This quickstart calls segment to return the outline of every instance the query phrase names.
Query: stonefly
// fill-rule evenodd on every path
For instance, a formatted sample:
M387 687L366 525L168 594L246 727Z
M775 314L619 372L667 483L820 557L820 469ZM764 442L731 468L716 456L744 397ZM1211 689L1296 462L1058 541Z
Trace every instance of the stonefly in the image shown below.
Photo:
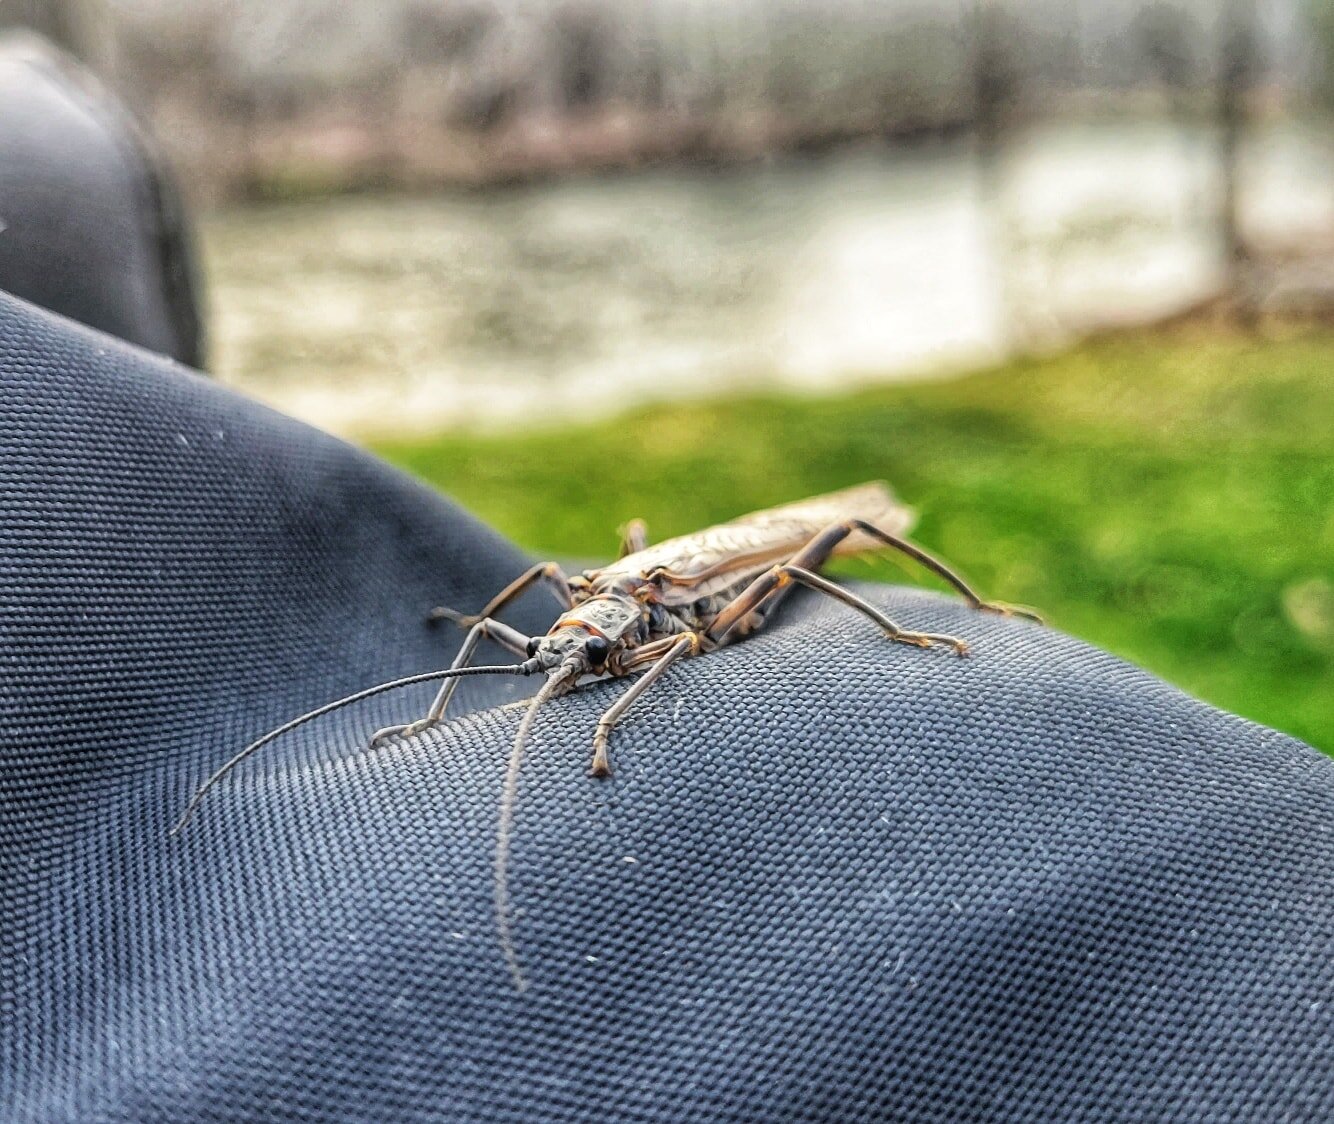
M975 609L1041 621L1030 611L983 600L943 562L903 537L915 516L883 483L874 482L744 516L731 522L649 546L643 521L633 521L625 528L619 558L609 565L568 578L554 562L535 565L504 588L479 613L466 615L445 607L432 610L431 619L448 619L469 631L449 669L409 676L374 686L301 715L251 743L214 772L193 795L171 834L180 832L208 791L240 763L279 736L312 719L384 691L425 681L446 679L423 719L378 730L369 744L416 733L442 722L461 676L490 674L547 675L519 725L505 777L495 855L495 917L502 950L518 990L526 986L512 938L508 892L508 861L515 799L523 751L539 708L551 698L570 692L585 678L620 678L642 673L596 723L590 772L599 777L611 774L608 743L614 727L638 698L677 660L716 650L760 630L796 583L829 595L870 618L891 641L924 648L940 645L966 657L969 646L958 637L906 630L864 599L817 573L830 558L887 547L900 551L950 583ZM529 587L541 583L552 590L564 611L544 637L528 637L494 617ZM484 637L525 658L515 665L469 667L468 662Z

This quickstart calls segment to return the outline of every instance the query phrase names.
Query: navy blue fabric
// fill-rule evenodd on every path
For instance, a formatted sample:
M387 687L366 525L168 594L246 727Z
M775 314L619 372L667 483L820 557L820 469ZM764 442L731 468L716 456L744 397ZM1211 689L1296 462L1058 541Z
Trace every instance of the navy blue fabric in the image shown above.
M203 364L204 345L191 240L184 210L168 170L115 98L75 61L33 34L0 35L0 289L194 366Z
M521 777L512 866L516 942L531 988L514 992L490 917L496 812L522 681L470 680L464 717L373 754L364 739L378 723L419 714L429 686L352 709L293 734L220 787L180 840L165 835L195 783L247 740L301 709L385 677L444 664L459 641L421 619L438 600L472 609L525 564L518 552L456 508L364 455L170 366L5 298L0 307L0 1118L7 1120L1328 1120L1334 1107L1331 973L1334 764L1288 738L1219 712L1078 640L909 589L862 587L903 623L967 636L975 658L894 647L845 607L802 594L763 636L674 669L617 730L611 781L586 776L593 723L621 686L603 684L550 704ZM530 630L552 617L537 594L511 617Z

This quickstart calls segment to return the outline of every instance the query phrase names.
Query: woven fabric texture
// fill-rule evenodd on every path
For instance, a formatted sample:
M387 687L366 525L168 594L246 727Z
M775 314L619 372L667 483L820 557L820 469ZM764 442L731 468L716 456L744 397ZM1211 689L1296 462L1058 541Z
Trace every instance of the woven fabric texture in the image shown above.
M511 868L515 940L531 986L517 994L498 948L490 909L497 806L523 680L466 680L460 717L442 728L370 753L367 731L420 713L432 690L418 687L333 715L284 739L218 789L180 839L165 836L194 784L247 740L304 708L389 676L444 665L460 638L422 622L437 601L475 609L526 559L460 510L364 455L192 376L20 303L0 298L0 1118L6 1121L307 1120L1329 1120L1334 1113L1331 876L1334 866L1334 763L1286 737L1201 705L1143 672L1053 630L972 613L952 600L907 589L862 587L903 623L968 637L974 658L894 647L845 607L801 593L763 636L673 669L615 733L613 779L586 776L593 724L621 686L599 685L552 703L540 718L520 785ZM545 627L553 613L537 593L509 618L527 630Z

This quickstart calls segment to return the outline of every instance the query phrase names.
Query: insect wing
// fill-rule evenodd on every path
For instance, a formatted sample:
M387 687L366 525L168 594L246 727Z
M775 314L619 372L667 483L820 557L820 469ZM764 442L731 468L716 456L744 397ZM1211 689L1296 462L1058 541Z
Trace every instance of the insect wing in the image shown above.
M663 602L685 601L707 596L743 581L792 556L829 525L853 518L865 520L892 534L903 534L915 521L912 510L898 501L884 483L875 482L746 515L733 521L659 543L625 557L599 571L600 576L617 575L644 576L656 571L666 571L673 581L664 590ZM879 544L864 534L853 533L833 551L839 555L872 549Z

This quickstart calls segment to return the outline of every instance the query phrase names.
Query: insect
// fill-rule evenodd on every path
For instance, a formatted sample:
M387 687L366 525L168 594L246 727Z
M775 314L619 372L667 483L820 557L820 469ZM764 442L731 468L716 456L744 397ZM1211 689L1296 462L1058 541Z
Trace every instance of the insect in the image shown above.
M450 668L383 683L313 710L268 733L226 762L197 790L172 833L180 831L206 793L235 766L269 742L306 721L385 690L434 679L445 680L424 718L378 730L370 745L420 732L443 721L461 676L486 674L545 675L547 679L526 710L515 738L504 783L495 860L495 914L502 950L518 989L526 985L512 940L507 883L514 806L523 751L541 706L590 678L639 677L601 716L593 733L590 772L597 777L610 775L609 738L621 718L675 662L729 645L761 629L793 587L801 585L832 597L869 618L893 642L924 648L940 646L966 657L970 649L962 638L905 629L863 598L819 574L829 558L888 547L907 555L949 583L976 609L1040 620L1033 612L984 600L943 562L903 537L915 516L883 483L874 482L752 514L693 534L650 545L642 520L627 524L617 561L568 578L556 563L538 563L510 583L475 615L443 607L432 610L431 619L452 621L468 632ZM552 591L563 611L545 636L529 637L496 618L499 612L536 584ZM515 665L468 666L482 639L490 639L523 659Z

